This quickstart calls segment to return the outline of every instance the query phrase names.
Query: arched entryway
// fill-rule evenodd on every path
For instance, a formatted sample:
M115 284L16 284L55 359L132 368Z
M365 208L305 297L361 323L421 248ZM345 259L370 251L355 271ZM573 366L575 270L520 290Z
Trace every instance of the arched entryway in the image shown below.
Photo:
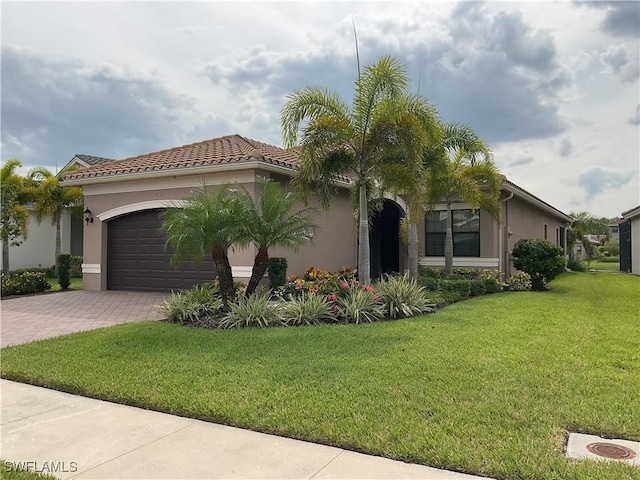
M400 220L403 215L401 207L396 203L390 200L384 200L383 209L375 214L372 220L372 226L370 232L371 278L379 278L383 274L391 274L401 272L401 261L400 257L401 249L400 236L399 238Z

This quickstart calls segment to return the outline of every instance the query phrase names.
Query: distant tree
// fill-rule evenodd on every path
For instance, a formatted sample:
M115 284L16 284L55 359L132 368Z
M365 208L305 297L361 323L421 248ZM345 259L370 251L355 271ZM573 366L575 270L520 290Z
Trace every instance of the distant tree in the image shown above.
M27 238L29 214L25 206L28 201L28 196L25 190L25 179L16 173L16 169L21 167L21 162L16 159L9 159L2 167L0 173L0 183L1 205L0 218L1 222L0 229L0 239L2 242L2 270L6 275L10 269L9 245L18 246Z
M282 247L295 250L311 239L317 227L310 216L315 210L310 208L301 208L297 210L293 210L299 199L293 192L285 190L275 181L268 179L260 178L257 183L257 190L254 195L241 185L236 186L234 198L238 201L237 220L239 220L237 245L243 246L254 245L257 250L252 270L252 274L246 289L246 296L251 295L255 290L267 271L269 260L268 250L272 247Z
M606 218L598 218L587 212L570 213L570 216L574 219L571 225L567 230L567 245L569 253L569 257L573 260L573 248L576 243L580 242L583 246L589 259L593 258L596 252L593 246L586 236L593 235L603 236L608 240L609 233L609 229L608 225L610 221Z
M60 178L63 174L78 168L76 165L62 170L56 175L44 167L35 167L28 172L27 178L36 184L28 190L34 201L34 208L33 212L37 221L41 223L44 218L48 218L56 228L56 239L55 250L56 258L61 252L61 218L65 209L69 209L74 216L82 217L84 199L82 189L78 187L66 187L61 184Z
M503 178L495 166L489 147L467 126L449 123L445 128L445 142L437 149L427 153L427 162L430 162L426 177L426 203L430 206L444 201L447 207L447 214L445 236L445 276L451 276L453 269L452 203L459 201L470 204L474 208L482 208L498 221L500 217L500 204L499 199Z

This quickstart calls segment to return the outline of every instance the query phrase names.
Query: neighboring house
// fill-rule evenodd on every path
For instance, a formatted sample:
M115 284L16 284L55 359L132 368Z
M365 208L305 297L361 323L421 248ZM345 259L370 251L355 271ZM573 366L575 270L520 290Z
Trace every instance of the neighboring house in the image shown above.
M198 282L210 280L216 275L211 260L198 264L186 262L174 270L169 263L171 253L159 231L159 212L190 197L194 188L202 184L215 187L235 180L253 192L258 177L269 177L288 185L298 159L294 152L236 135L230 135L205 141L117 161L103 163L64 175L64 184L82 186L86 205L94 220L84 229L83 287L89 290L153 290L164 291L188 287ZM518 238L547 238L564 246L569 217L505 179L503 189L503 224L499 225L484 212L470 212L466 204L456 205L454 215L455 265L511 270L510 252ZM347 183L342 181L328 211L319 210L315 218L319 228L312 242L302 247L299 252L271 249L270 257L283 256L288 259L288 274L301 274L311 265L330 271L357 264L357 231ZM383 210L373 219L370 237L372 277L388 272L404 272L407 268L407 253L399 238L400 220L407 214L403 200L390 198L384 201ZM439 249L442 214L437 213L437 220L429 219L421 224L419 238L423 265L438 265L445 262ZM251 247L244 250L232 249L229 255L234 277L246 281L250 277L255 251ZM317 205L313 195L309 202Z
M11 271L26 268L46 268L55 264L56 226L51 224L51 220L45 217L39 225L34 216L30 213L27 238L20 246L9 246L9 267ZM82 255L82 220L72 215L69 211L64 211L61 220L61 252L76 255ZM31 206L27 206L28 211L32 210ZM3 262L0 258L0 269Z
M621 218L618 218L614 219L607 225L609 230L609 240L612 241L619 241L619 233L620 223L622 223L625 221Z
M639 206L622 213L622 220L619 224L620 262L620 270L630 273L640 275L640 206Z
M46 268L55 264L56 226L51 224L51 219L44 218L40 224L30 214L27 238L20 246L9 246L9 262L10 270L29 268ZM69 211L64 211L61 220L61 251L73 255L83 255L83 220L72 215ZM84 168L112 161L111 159L80 154L76 154L65 166L64 168L74 165ZM0 269L2 266L2 261L0 257ZM28 210L33 210L28 206Z
M591 247L591 251L595 251L596 248L602 244L600 238L601 236L589 234L584 236L582 240L577 240L573 246L574 259L584 261L590 260L589 255L589 251L585 246L585 242L588 242Z

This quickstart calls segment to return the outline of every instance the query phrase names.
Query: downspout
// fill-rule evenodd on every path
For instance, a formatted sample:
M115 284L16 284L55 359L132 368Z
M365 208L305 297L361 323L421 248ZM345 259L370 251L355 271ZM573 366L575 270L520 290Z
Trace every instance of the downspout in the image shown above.
M505 240L508 242L508 239L505 239L507 232L505 232L505 229L508 229L508 211L506 203L513 198L515 192L510 192L510 195L500 201L500 202L504 207L502 210L504 214L504 224L500 225L499 232L499 270L504 274L504 280L507 280L507 275L505 263L505 252L503 251L504 247Z

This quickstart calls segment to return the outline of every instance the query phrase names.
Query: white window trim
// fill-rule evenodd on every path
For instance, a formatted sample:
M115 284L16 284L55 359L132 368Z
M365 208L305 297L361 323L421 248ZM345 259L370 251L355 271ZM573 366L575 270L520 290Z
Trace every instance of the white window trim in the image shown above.
M456 267L490 268L497 268L499 265L499 258L485 257L487 258L477 257L453 257L453 266ZM419 263L421 266L436 267L444 267L445 263L445 257L423 257L419 259Z
M168 208L184 206L186 202L185 200L168 200L154 200L141 202L120 206L98 214L97 217L100 221L104 221L130 213L146 210L161 208Z

